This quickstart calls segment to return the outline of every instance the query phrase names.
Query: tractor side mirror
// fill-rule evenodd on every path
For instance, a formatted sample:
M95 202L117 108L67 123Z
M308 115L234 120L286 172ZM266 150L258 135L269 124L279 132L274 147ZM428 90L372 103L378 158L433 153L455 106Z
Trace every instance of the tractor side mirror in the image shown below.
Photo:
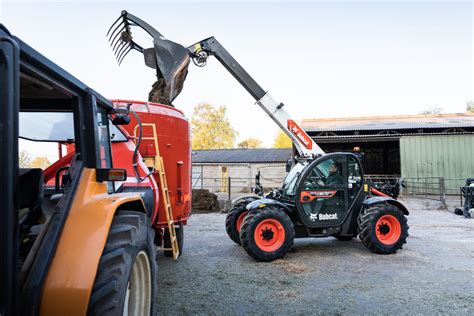
M112 124L115 125L128 125L130 122L130 118L128 115L122 114L116 114L112 121Z

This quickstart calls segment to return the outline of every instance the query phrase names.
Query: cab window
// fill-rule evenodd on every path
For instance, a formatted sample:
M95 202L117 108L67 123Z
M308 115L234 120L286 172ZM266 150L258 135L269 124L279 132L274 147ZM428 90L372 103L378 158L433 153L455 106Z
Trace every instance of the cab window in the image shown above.
M348 157L348 188L349 204L351 204L356 197L361 188L362 184L362 172L359 163L355 157L349 156Z
M314 167L306 176L304 180L304 190L309 190L331 188L338 188L342 187L344 183L342 174L342 170L343 162L339 159L336 158L332 159L327 159L323 161Z

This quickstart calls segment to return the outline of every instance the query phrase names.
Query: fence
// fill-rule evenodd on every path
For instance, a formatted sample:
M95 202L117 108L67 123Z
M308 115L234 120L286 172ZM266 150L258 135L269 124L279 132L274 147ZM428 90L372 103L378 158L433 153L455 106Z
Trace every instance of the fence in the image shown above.
M466 179L458 178L430 177L425 178L403 178L405 188L403 190L404 194L418 196L422 196L427 199L431 199L438 200L446 204L446 196L450 196L459 195L460 191L460 187L464 185Z
M438 200L444 204L446 201L446 195L458 195L460 186L464 185L465 179L457 178L430 177L426 178L400 178L399 176L381 175L365 175L366 179L376 184L400 184L400 196L411 196L422 197L426 199ZM218 178L202 177L202 173L193 177L192 181L193 189L208 189L209 191L217 194L222 198L226 199L228 204L232 199L233 195L253 192L255 185L255 178L235 177L222 177ZM283 178L267 178L261 177L261 182L266 192L282 186Z
M444 178L440 177L429 177L425 178L403 178L403 187L402 191L404 195L421 196L427 199L439 200L445 204L446 198L446 190Z
M193 189L206 189L218 196L220 201L224 201L224 207L229 208L233 199L240 195L252 193L255 187L255 178L235 177L219 177L217 178L203 177L202 174L192 179ZM260 181L263 186L265 194L275 188L280 188L284 178L271 178L261 177Z
M206 189L214 193L218 192L225 193L247 193L251 192L255 186L255 178L233 177L219 177L215 178L209 177L204 177L200 176L192 179L192 189ZM280 187L283 181L283 178L271 178L261 177L260 182L264 187L265 191Z

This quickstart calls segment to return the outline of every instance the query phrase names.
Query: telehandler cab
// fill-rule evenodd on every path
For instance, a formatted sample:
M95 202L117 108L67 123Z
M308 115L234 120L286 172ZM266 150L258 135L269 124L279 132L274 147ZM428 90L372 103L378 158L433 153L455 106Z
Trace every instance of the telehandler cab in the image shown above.
M218 60L254 98L256 102L285 133L291 138L298 153L293 160L293 165L281 188L264 197L252 196L242 197L235 202L226 219L226 230L231 239L242 246L248 254L258 261L270 261L283 257L293 244L293 238L333 236L342 240L351 240L358 235L365 246L375 253L386 254L394 253L404 245L409 232L406 217L408 210L400 202L378 190L370 183L365 180L358 156L352 153L336 153L326 154L286 112L283 103L278 102L254 80L214 37L208 38L186 48L169 40L147 23L126 11L122 11L121 15L111 27L109 39L120 64L131 49L143 53L146 65L156 70L156 75L162 91L172 99L180 93L185 80L190 59L199 67L205 66L209 56L215 56ZM153 48L144 48L135 42L131 31L134 26L140 27L153 37Z

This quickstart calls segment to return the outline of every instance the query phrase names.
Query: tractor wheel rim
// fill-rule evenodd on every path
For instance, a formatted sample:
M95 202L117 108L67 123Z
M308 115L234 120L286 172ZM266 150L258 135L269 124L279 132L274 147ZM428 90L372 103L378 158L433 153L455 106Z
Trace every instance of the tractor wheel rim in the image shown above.
M278 250L284 243L286 234L283 226L278 220L272 219L265 219L257 225L254 233L254 237L257 247L263 251L268 252L273 252Z
M151 293L152 289L151 278L151 269L147 253L144 251L140 251L137 256L133 264L128 284L124 303L123 314L128 316L143 315L150 315L151 309Z
M401 235L401 225L399 221L395 216L391 215L384 215L378 219L375 226L376 230L376 235L378 239L382 244L387 245L392 245L396 243L399 239Z
M238 233L239 232L240 234L241 227L243 223L245 216L249 213L246 211L244 212L238 216L236 223L236 228Z

